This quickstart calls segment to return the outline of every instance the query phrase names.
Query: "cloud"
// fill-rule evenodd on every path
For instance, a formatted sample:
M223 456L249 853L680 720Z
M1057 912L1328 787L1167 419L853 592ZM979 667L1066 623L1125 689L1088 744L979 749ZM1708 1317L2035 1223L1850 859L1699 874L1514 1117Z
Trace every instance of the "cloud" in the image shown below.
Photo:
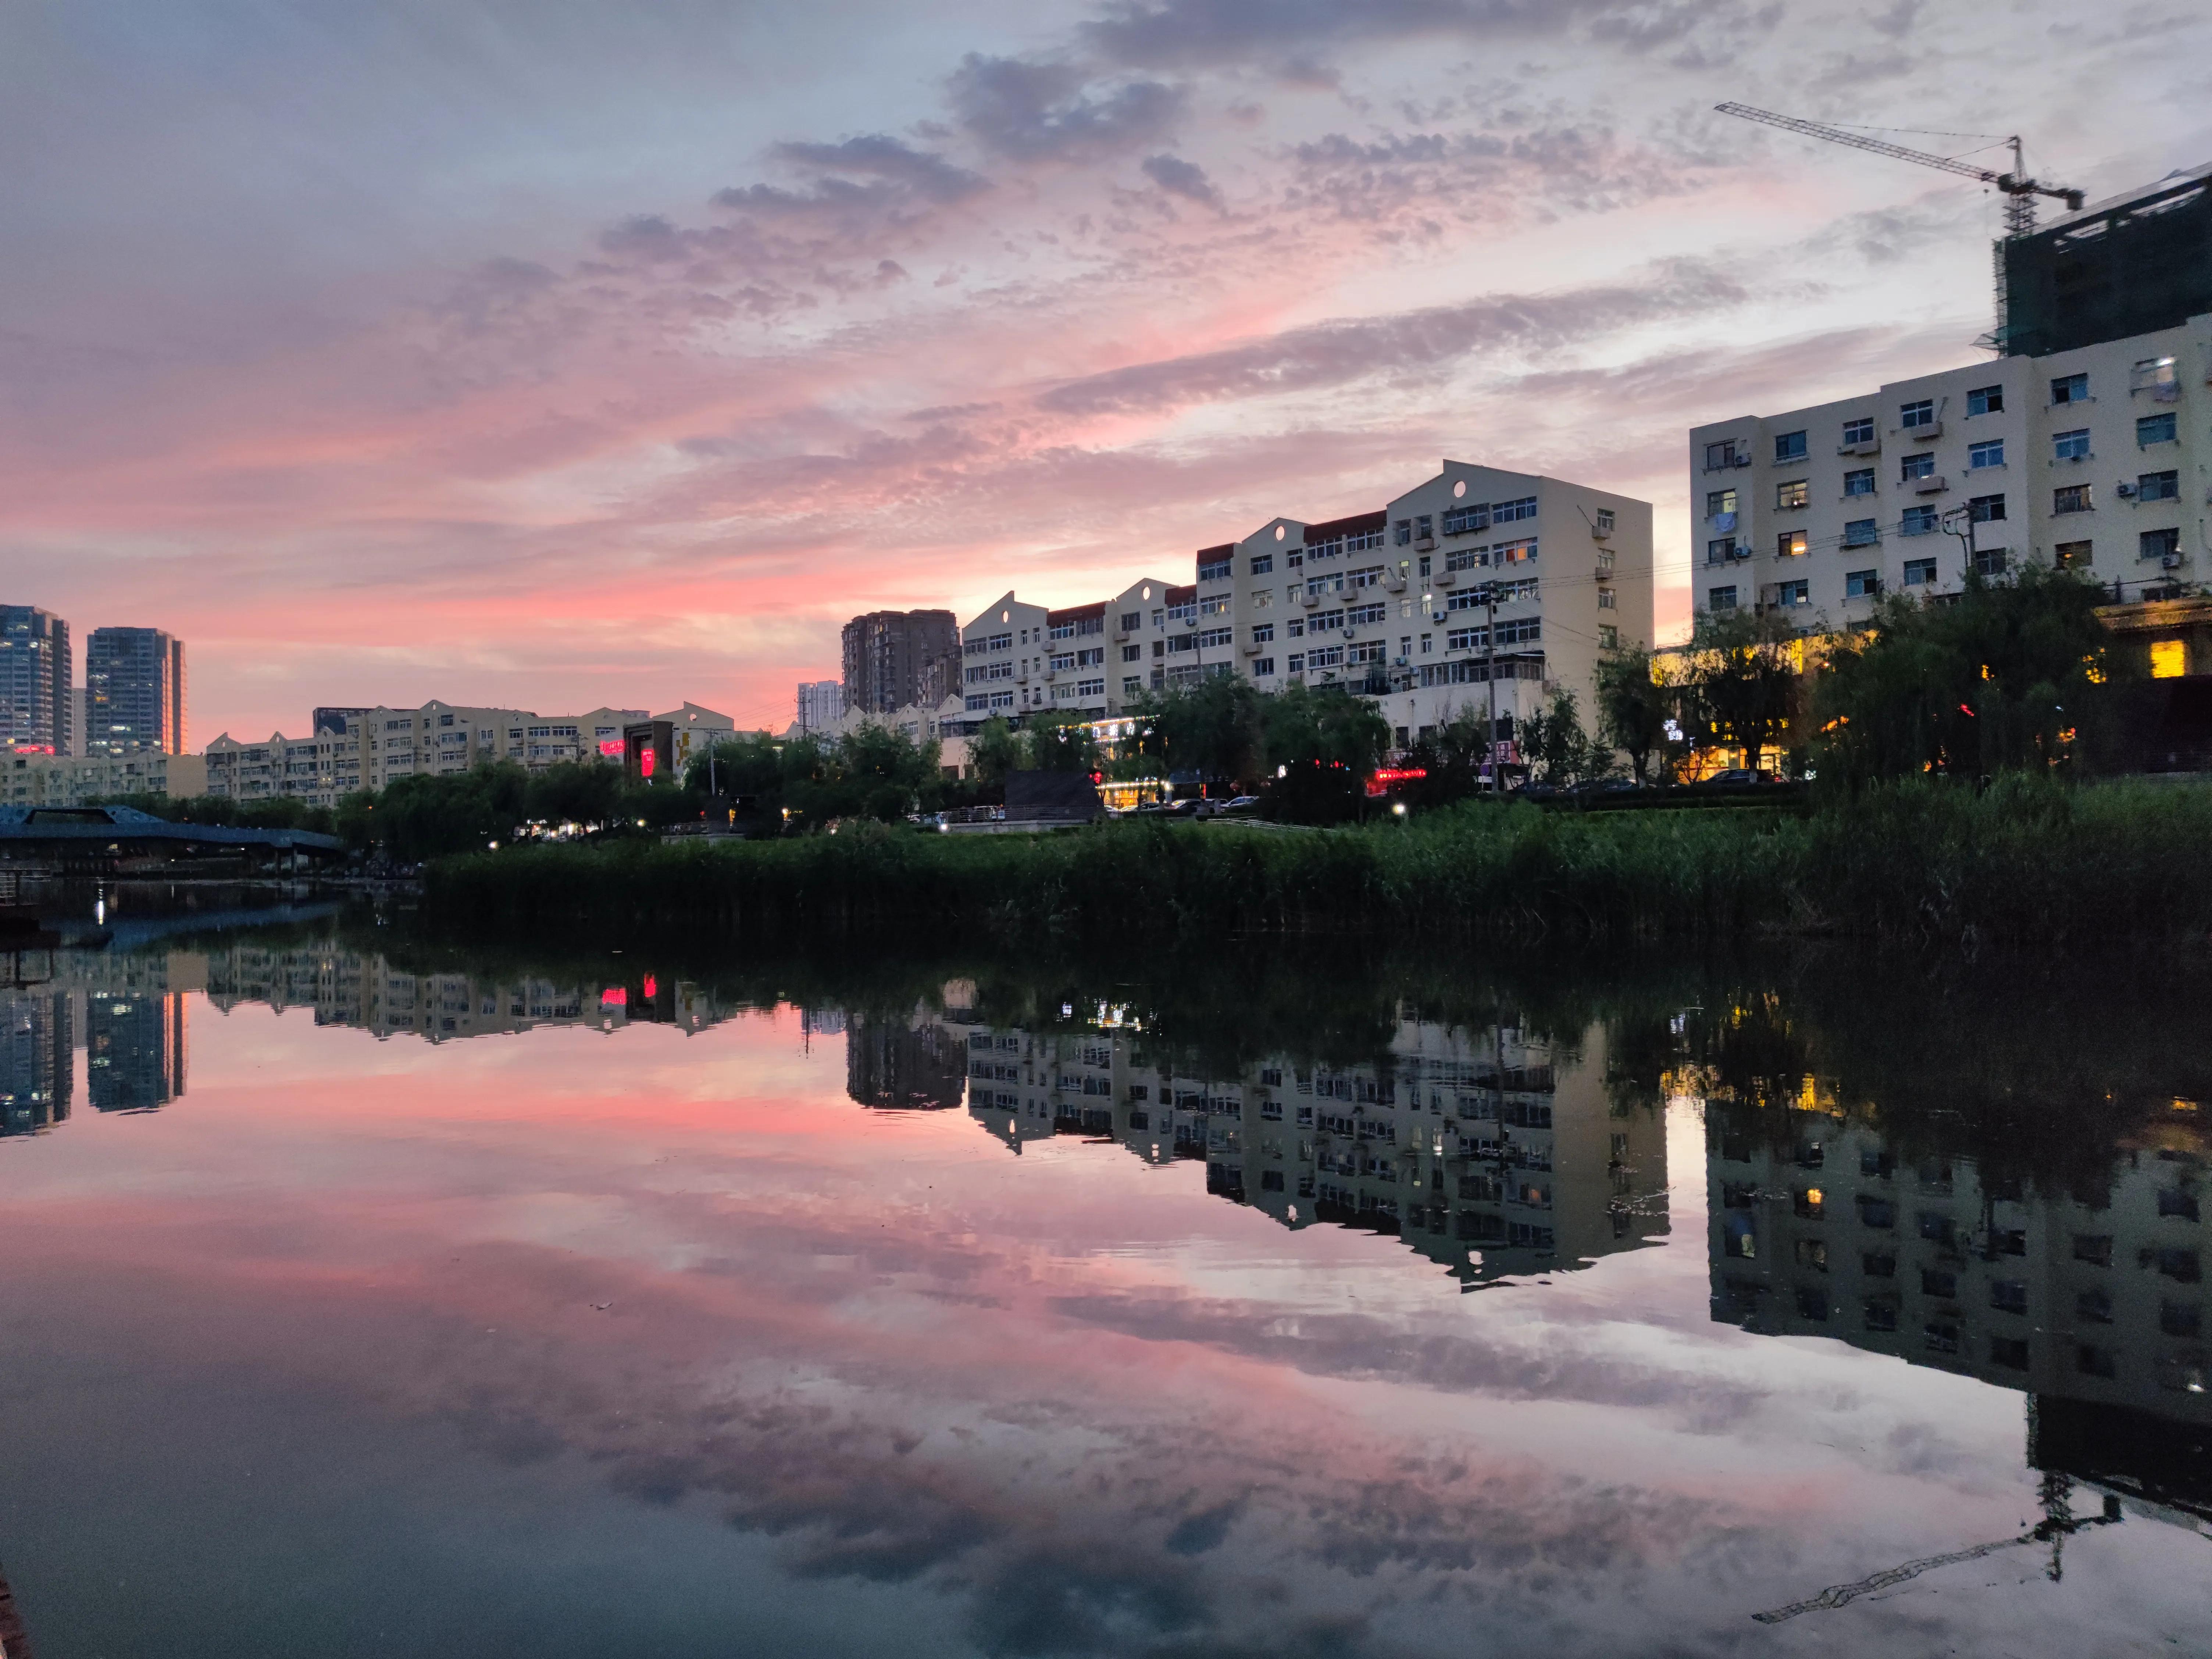
M771 154L779 161L828 174L852 174L902 185L932 201L945 204L962 200L991 188L989 180L933 153L918 150L888 135L874 134L846 139L837 143L787 142L775 144Z
M1201 167L1170 154L1148 157L1142 164L1142 170L1162 191L1218 210L1224 206L1218 191Z
M1120 413L1311 390L1382 374L1434 370L1476 349L1553 347L1626 326L1740 301L1746 296L1739 285L1711 267L1685 261L1666 267L1649 283L1610 285L1547 295L1498 296L1460 306L1430 308L1389 316L1324 322L1218 349L1113 369L1051 388L1036 400L1040 408L1062 415Z
M950 78L947 88L958 124L977 141L996 154L1018 160L1080 161L1119 153L1155 139L1182 113L1185 101L1182 91L1158 82L1139 79L1091 87L1082 72L1071 65L1031 58L986 56L970 52Z
M1346 5L1340 0L1164 0L1164 4L1117 3L1079 31L1084 44L1101 58L1127 66L1158 69L1212 67L1296 56L1304 49L1328 44L1389 40L1426 35L1458 35L1474 38L1561 33L1577 13L1588 9L1577 0L1370 0Z

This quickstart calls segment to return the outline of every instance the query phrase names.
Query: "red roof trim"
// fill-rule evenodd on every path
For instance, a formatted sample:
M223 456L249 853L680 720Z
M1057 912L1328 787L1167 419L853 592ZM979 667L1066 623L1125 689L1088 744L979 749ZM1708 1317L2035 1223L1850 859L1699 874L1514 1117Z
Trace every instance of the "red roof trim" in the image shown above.
M1304 532L1304 542L1309 545L1326 542L1341 536L1384 529L1388 521L1387 510L1376 511L1307 526Z

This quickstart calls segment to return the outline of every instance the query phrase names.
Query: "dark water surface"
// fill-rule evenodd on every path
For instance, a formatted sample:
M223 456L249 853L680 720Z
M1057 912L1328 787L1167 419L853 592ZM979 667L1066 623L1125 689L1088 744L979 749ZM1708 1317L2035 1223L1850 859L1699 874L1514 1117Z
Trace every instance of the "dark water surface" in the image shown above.
M372 925L313 917L281 928L121 938L107 948L0 957L22 986L0 993L0 1562L36 1656L787 1655L2160 1654L2212 1652L2212 1455L2203 1208L2212 1069L2203 984L2168 963L2093 971L1802 958L1768 963L1268 960L1245 945L1206 962L707 964L643 950L564 957L425 946Z

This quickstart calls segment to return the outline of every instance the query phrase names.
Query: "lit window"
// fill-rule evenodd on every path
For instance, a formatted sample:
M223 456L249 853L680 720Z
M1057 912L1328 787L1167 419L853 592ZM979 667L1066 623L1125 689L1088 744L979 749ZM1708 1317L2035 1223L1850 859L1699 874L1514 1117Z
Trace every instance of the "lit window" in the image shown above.
M1793 557L1805 555L1808 548L1808 533L1802 530L1782 532L1778 536L1777 556L1780 557Z
M1777 510L1790 510L1802 509L1808 506L1809 498L1808 480L1798 479L1777 484Z
M2186 672L2186 648L2185 641L2177 639L2154 641L2150 647L2151 674L2154 678L2178 678L2185 677Z

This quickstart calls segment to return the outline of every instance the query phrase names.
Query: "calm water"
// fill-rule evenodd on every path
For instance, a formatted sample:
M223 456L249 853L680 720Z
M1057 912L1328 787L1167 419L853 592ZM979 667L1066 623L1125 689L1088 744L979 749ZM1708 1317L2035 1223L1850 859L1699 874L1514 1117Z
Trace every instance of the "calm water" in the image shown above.
M2164 1654L2212 1651L2212 1473L2200 1207L2212 1049L2188 975L1961 966L1948 976L1839 959L1759 963L1305 961L1025 965L1023 962L709 967L646 951L562 958L428 949L380 927L313 920L16 958L0 1038L0 1557L30 1649L44 1659L148 1655L770 1655Z

